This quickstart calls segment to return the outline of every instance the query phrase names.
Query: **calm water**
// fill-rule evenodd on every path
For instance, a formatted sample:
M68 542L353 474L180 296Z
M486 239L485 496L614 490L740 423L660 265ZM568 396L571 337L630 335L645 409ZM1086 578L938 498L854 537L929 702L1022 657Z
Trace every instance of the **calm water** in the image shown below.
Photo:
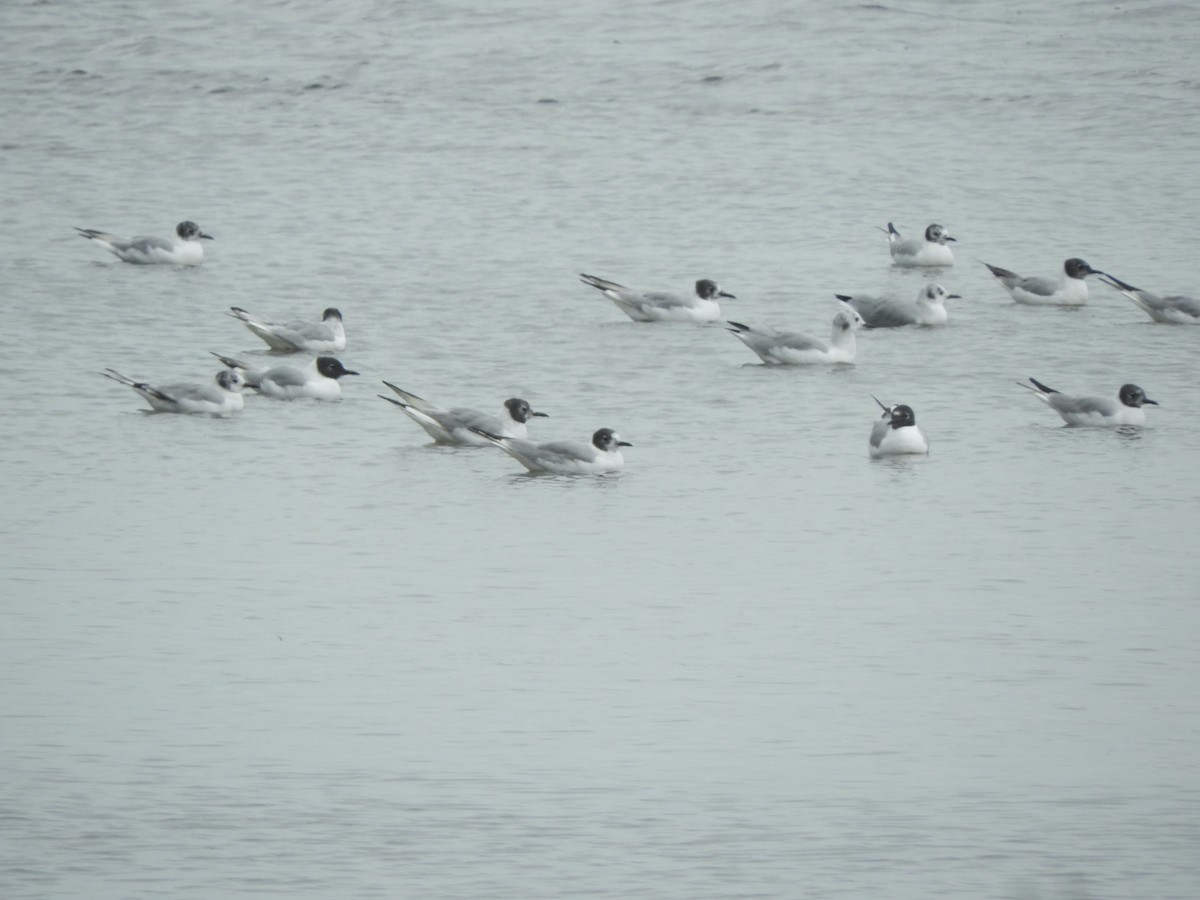
M0 892L6 898L511 897L1191 898L1200 893L1200 662L1196 564L1197 328L1159 326L1104 286L1081 311L1015 307L975 259L1038 275L1075 255L1149 290L1195 292L1200 16L1187 4L960 4L590 3L61 3L0 6L0 180L9 377L0 541L4 588L0 684ZM737 295L730 318L826 334L838 292L915 292L925 274L893 270L878 225L910 232L938 220L959 237L948 328L862 334L857 367L768 369L719 326L636 325L574 276L583 270L646 288L681 288L709 276ZM254 337L221 312L233 304L275 318L342 308L350 339L343 403L273 403L254 396L234 420L142 415L139 398L96 374L110 366L146 379L211 378L209 350L270 360ZM535 423L538 437L583 437L608 424L634 445L618 478L530 478L499 451L441 449L376 394L385 378L440 403L492 407L517 394L553 416ZM1067 429L1015 381L1030 374L1066 391L1101 392L1134 380L1162 404L1138 433ZM200 269L123 266L73 234L72 225L163 235L186 217L217 237ZM874 395L913 405L934 446L927 460L868 461Z

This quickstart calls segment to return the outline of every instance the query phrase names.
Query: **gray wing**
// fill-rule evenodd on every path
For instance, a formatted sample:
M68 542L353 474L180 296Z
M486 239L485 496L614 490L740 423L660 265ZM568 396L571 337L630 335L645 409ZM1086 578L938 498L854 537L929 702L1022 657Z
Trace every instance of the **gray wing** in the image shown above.
M429 412L425 413L449 430L456 428L476 428L493 434L504 435L509 429L506 423L502 422L499 417L470 408L453 408L448 411Z
M515 442L524 445L526 454L535 460L556 459L565 459L583 462L592 462L597 454L593 445L571 440L562 440L539 444L525 441Z
M915 304L908 304L894 299L865 296L851 296L846 303L857 311L863 318L867 326L872 328L887 327L898 327L915 324L918 319L916 313Z
M281 366L269 370L263 374L262 381L270 381L281 387L301 386L307 383L308 379L305 371L289 366Z
M874 423L869 441L871 447L879 448L890 427L890 421L886 418L880 418Z
M156 390L160 391L176 402L197 401L204 401L221 404L225 401L226 392L214 384L184 383L178 383L169 385L155 386Z
M1075 397L1057 393L1043 396L1047 403L1062 415L1088 415L1093 414L1107 416L1115 414L1118 409L1119 401L1110 398L1094 397Z
M272 326L276 333L285 339L293 342L314 340L323 341L332 341L334 337L333 330L322 322L318 323L311 322L296 321Z
M1144 301L1152 308L1165 311L1174 310L1193 317L1200 317L1200 299L1193 298L1185 295L1173 295L1162 297L1141 292Z
M777 332L772 336L768 337L769 345L801 351L810 350L828 351L831 347L827 341L807 334L795 332Z
M1058 280L1043 276L1029 276L1021 279L1011 286L1037 296L1051 296L1059 290L1060 285Z
M627 291L625 295L630 303L637 305L648 305L661 308L684 307L693 305L693 298L665 292L651 292L640 294Z
M114 247L120 250L137 252L147 254L154 249L173 252L175 248L174 242L161 238L150 236L136 236L127 240L109 238Z
M826 351L830 348L827 342L806 334L794 332L785 332L763 329L747 329L733 333L756 353L761 354L784 348L800 351L813 350Z

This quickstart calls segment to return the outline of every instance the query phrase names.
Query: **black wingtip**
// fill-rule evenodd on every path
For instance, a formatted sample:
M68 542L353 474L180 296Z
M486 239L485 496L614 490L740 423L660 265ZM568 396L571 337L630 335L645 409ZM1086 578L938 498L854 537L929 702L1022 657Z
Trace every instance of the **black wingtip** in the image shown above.
M1141 290L1125 282L1106 272L1097 272L1101 277L1101 281L1120 290L1135 291Z
M1029 381L1037 390L1047 394L1052 393L1059 393L1058 391L1049 387L1038 381L1032 377L1029 377Z
M834 294L834 296L839 300L843 302L849 303L853 299L851 295Z
M499 443L505 439L500 436L475 426L468 426L468 430L481 436L493 442Z

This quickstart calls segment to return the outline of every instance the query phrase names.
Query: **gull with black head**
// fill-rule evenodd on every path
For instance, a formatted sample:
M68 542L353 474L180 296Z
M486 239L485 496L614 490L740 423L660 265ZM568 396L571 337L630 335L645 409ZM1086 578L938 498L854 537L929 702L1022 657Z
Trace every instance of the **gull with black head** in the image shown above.
M692 295L682 295L663 292L645 292L633 290L611 281L587 274L580 274L580 281L599 290L630 318L639 322L668 321L703 323L719 320L721 314L719 298L737 299L733 295L722 290L716 282L708 279L697 280Z
M537 443L516 438L510 438L473 428L477 434L499 447L519 462L532 473L569 475L586 474L603 474L619 471L625 464L620 448L633 446L624 440L611 428L601 428L594 432L590 443L568 440Z
M339 359L329 356L319 356L306 367L282 366L270 368L260 374L258 388L260 394L277 399L288 400L306 398L331 401L340 399L342 394L339 379L345 376L361 374L356 371L346 369Z
M1144 404L1158 405L1157 401L1151 400L1140 386L1130 383L1121 386L1115 397L1075 396L1064 394L1030 377L1029 384L1017 382L1020 386L1033 390L1038 397L1059 415L1068 426L1087 426L1102 427L1141 426L1145 424Z
M1057 278L1046 276L1036 276L1024 277L1002 268L982 262L1015 302L1027 305L1079 306L1086 305L1088 298L1088 288L1085 279L1087 275L1102 274L1080 258L1070 258L1064 262L1062 274Z
M200 239L213 240L212 236L202 232L196 222L184 221L177 225L175 239L146 236L122 238L109 233L91 229L75 228L79 234L110 252L123 262L140 265L161 264L192 266L198 265L203 261L204 251Z
M872 395L872 397L883 411L882 416L875 421L869 439L869 452L871 457L927 454L929 450L928 440L924 432L916 423L914 411L911 407L903 404L888 407Z
M463 407L443 409L387 381L383 381L400 399L380 394L379 397L393 404L424 429L437 444L472 446L485 446L493 442L485 434L503 438L528 439L527 422L532 417L547 417L547 413L533 410L528 402L520 398L510 398L504 402L499 415L492 415L475 409Z

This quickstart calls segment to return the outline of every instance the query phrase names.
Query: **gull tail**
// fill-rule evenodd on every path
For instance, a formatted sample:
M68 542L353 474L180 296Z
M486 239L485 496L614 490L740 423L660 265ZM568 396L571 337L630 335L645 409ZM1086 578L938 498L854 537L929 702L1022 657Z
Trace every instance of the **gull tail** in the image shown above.
M402 389L392 383L383 380L382 383L402 398L404 402L397 404L403 406L409 406L422 411L429 411L437 409L435 405L430 403L417 395L413 394ZM384 399L393 400L389 397L384 397Z
M616 291L625 290L624 286L611 281L584 273L580 273L579 277L582 282L602 291Z
M1008 279L1016 280L1019 276L1008 270L988 264L981 260L977 260L982 264L990 271L993 276L1001 280Z
M1040 395L1047 395L1060 392L1047 386L1033 378L1029 377L1030 384L1018 381L1017 384L1021 386L1034 391Z
M252 370L254 367L249 364L235 358L227 357L212 351L208 351L230 369Z

